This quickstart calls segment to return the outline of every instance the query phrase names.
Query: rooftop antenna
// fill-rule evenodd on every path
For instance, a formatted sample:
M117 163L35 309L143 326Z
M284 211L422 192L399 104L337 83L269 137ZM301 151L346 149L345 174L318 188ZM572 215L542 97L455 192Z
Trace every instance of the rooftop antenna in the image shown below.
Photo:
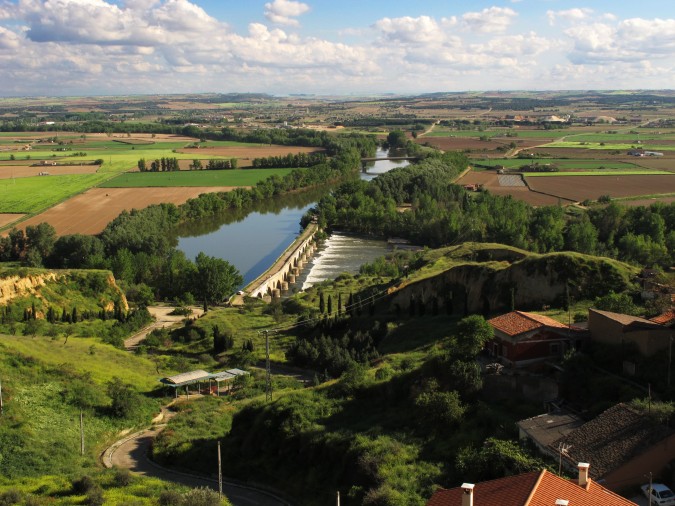
M559 469L558 474L561 475L562 465L562 457L563 455L569 458L570 458L568 451L572 448L571 444L568 445L561 442L558 446L559 456Z

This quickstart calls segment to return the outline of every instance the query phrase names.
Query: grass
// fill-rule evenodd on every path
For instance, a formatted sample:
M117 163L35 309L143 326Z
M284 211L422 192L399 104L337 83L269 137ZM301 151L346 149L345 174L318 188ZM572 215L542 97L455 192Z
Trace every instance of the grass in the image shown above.
M164 187L173 187L232 186L251 186L273 175L283 176L293 169L250 169L228 170L212 170L190 171L129 173L118 176L103 183L98 186L106 188Z
M162 374L158 373L154 362L147 358L140 357L102 343L98 339L70 337L65 346L62 339L54 340L48 337L39 336L35 337L0 335L0 355L5 355L9 353L19 353L53 367L59 367L65 364L80 373L89 372L97 383L104 383L117 376L135 385L142 391L150 391L158 386L158 378L171 374L175 371L162 371Z
M83 174L79 175L63 175L43 177L32 177L0 180L0 213L22 213L31 214L40 212L74 195L82 192L103 181L107 176L100 174Z
M617 170L605 169L607 170L586 171L564 172L538 172L524 173L524 177L551 177L574 176L617 176L640 175L672 175L672 172L660 170L650 170L646 169L642 170Z

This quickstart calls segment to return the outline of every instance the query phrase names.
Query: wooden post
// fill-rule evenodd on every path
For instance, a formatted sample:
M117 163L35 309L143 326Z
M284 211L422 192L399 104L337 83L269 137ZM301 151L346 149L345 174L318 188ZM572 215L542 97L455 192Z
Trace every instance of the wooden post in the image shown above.
M81 451L81 455L84 455L85 449L85 441L83 423L83 413L84 412L80 411L80 436L81 442L80 440Z
M219 497L222 498L222 491L223 485L222 474L221 453L221 445L219 440L218 443L218 465L219 487Z
M0 417L3 413L4 407L3 403L2 392L2 385L0 380Z

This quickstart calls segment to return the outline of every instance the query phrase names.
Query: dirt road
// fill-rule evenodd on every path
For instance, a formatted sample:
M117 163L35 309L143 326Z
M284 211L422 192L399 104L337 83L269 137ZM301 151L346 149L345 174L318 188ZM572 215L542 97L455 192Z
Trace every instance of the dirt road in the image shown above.
M170 327L181 322L187 317L180 315L173 315L169 314L176 308L172 306L149 306L148 311L156 320L151 324L124 341L124 345L127 350L133 350L141 343L152 330L165 327ZM192 312L189 318L199 318L203 313L203 308L196 306L191 306Z

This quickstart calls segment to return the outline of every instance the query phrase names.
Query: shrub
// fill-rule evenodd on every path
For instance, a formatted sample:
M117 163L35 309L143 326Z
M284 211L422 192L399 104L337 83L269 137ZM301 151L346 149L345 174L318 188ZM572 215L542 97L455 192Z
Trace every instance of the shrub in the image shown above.
M218 493L206 487L201 487L190 490L183 495L183 503L192 506L219 506L221 503Z
M131 473L128 469L122 468L115 468L115 472L114 481L117 487L125 487L132 483L133 477Z
M103 491L100 486L96 485L88 491L86 495L85 503L91 506L103 506L105 503L104 495Z
M182 495L178 492L170 490L164 490L160 495L158 501L160 506L182 506L183 502Z
M88 475L84 475L78 479L74 479L71 483L74 494L86 494L97 485L92 478Z
M0 497L0 506L8 506L12 505L17 504L22 500L22 495L18 490L14 489L10 489L2 494Z

